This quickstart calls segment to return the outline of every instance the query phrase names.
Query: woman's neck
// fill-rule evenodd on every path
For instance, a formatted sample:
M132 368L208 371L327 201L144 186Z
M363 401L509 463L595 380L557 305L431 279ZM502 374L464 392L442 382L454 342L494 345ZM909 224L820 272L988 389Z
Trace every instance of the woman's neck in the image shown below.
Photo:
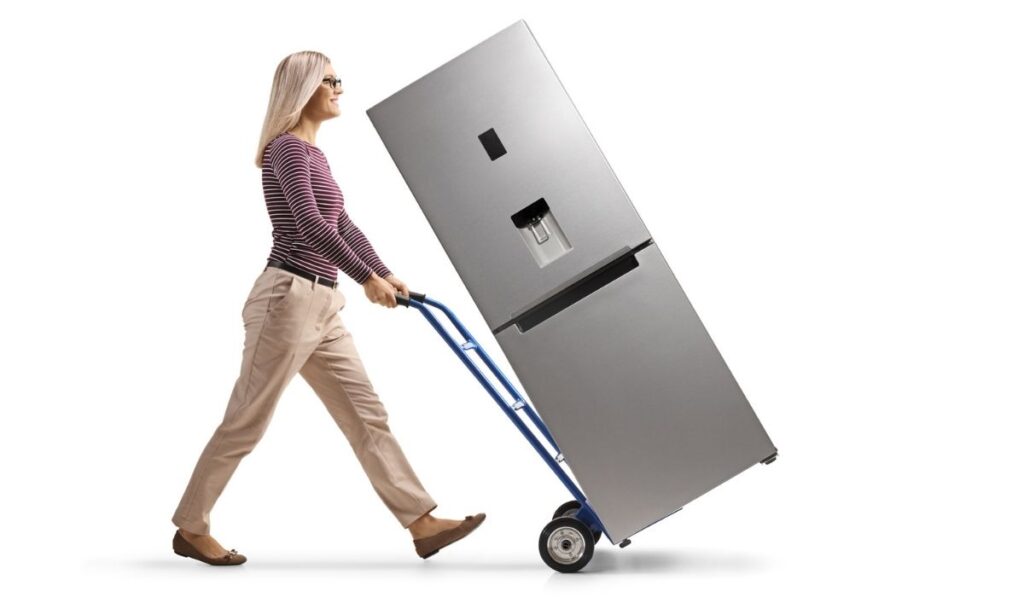
M308 120L303 117L296 126L287 131L313 145L316 145L316 135L318 131L320 123Z

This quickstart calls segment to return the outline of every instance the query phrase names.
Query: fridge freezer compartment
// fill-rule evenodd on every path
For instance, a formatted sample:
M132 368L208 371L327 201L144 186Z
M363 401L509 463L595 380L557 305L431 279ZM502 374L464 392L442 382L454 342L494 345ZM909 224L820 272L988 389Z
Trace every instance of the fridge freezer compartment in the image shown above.
M523 331L516 325L507 326L495 335L533 404L560 447L581 488L615 542L624 539L776 452L771 442L655 243L632 254L638 264Z

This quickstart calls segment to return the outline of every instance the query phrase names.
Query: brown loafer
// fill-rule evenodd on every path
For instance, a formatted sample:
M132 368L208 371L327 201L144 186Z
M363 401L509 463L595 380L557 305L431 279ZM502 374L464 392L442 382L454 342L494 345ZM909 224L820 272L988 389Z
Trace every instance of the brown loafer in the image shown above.
M193 558L208 564L217 566L230 565L237 565L246 562L247 558L233 549L228 553L218 558L209 558L204 555L181 535L180 531L176 531L172 543L174 552L180 556Z
M486 516L483 512L472 516L466 516L465 520L456 527L449 529L428 537L413 540L418 555L425 559L435 554L441 549L463 538L473 531L482 523Z

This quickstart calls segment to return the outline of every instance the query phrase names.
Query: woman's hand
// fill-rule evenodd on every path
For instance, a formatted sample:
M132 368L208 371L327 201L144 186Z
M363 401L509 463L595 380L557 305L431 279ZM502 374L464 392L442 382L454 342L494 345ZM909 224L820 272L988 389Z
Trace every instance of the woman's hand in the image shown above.
M387 276L385 280L391 284L397 289L399 293L407 297L409 296L410 292L408 288L405 283L398 278L392 273Z
M372 302L392 309L398 305L395 297L395 287L389 282L381 278L375 273L371 273L371 275L362 285L368 299Z

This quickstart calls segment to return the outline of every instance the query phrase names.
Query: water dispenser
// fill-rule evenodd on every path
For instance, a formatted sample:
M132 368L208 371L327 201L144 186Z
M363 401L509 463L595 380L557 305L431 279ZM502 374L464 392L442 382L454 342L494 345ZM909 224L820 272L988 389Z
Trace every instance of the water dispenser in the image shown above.
M544 198L541 198L511 216L513 223L519 231L527 247L540 267L544 266L571 250L571 246Z

